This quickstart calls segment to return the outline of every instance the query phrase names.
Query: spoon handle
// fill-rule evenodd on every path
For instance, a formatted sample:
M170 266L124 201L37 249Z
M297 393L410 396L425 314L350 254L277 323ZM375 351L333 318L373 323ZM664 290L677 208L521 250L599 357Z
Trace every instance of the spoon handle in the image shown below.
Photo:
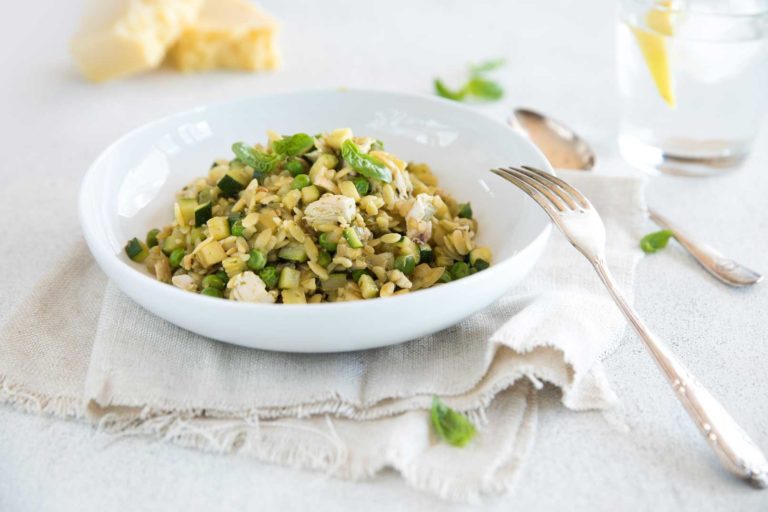
M709 245L695 242L669 221L654 210L648 209L649 216L652 221L661 227L672 231L674 237L705 269L722 282L732 286L746 286L758 283L762 280L763 276L756 272L723 255Z

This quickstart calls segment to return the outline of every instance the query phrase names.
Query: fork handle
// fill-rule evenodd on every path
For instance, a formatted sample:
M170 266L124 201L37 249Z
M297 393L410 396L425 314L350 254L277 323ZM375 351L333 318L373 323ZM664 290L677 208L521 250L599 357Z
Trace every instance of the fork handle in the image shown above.
M724 408L673 354L669 347L652 333L620 292L603 259L596 259L591 262L613 299L641 339L674 390L675 394L722 463L730 472L744 479L757 488L764 488L768 483L768 462L760 449L749 437Z

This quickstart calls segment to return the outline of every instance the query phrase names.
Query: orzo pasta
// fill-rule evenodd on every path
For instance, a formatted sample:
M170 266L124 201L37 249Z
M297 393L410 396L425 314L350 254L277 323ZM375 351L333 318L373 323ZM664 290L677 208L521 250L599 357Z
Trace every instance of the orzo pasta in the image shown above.
M438 186L438 181L426 164L407 163L385 150L382 142L369 137L355 137L350 129L339 129L312 137L306 134L282 136L270 132L268 144L252 146L242 143L233 144L234 160L215 160L206 177L198 178L177 193L172 224L149 231L144 242L135 237L126 244L126 253L133 261L142 262L155 278L190 292L239 301L267 303L311 303L367 299L403 294L461 278L488 267L492 257L490 249L476 246L477 222L468 203L460 204Z

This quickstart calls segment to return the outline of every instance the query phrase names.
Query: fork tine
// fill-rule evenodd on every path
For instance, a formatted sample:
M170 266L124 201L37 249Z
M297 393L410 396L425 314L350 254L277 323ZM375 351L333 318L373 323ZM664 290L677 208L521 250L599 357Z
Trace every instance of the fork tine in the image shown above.
M548 198L558 211L565 211L568 207L561 197L552 190L553 186L548 183L543 183L527 175L515 167L511 166L502 169L516 176L516 177Z
M578 209L579 206L569 193L557 184L544 178L538 173L530 170L523 166L523 168L513 167L511 168L519 173L523 174L532 180L533 180L550 190L566 203L570 209L574 210Z
M546 196L533 187L529 185L524 181L504 168L498 168L496 169L490 169L493 173L512 183L525 193L531 197L535 202L539 204L550 217L554 221L559 214L553 205Z
M575 199L576 199L583 208L592 208L592 206L588 199L576 189L563 180L553 175L531 166L523 165L522 167L527 170L536 174L542 178L558 185L567 191Z

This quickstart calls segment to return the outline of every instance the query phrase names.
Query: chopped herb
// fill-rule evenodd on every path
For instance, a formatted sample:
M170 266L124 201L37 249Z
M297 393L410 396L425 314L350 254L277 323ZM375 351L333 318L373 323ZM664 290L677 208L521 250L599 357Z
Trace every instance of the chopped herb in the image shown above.
M278 163L283 159L278 155L271 155L257 150L249 146L243 142L237 142L233 144L232 149L238 159L244 164L261 173L268 173L274 170Z
M458 216L459 218L472 219L473 212L470 203L463 203L459 205Z
M342 156L347 164L356 172L361 175L371 179L376 179L389 184L392 180L392 176L391 172L384 163L369 155L362 153L357 145L349 139L342 144Z
M445 405L437 396L434 396L431 411L431 420L434 428L439 437L452 446L460 447L464 447L472 440L476 433L475 428L466 416Z
M314 139L310 135L303 133L299 133L282 139L277 141L273 142L272 147L277 154L295 157L303 154L310 150L314 145Z
M651 233L643 237L640 241L640 248L646 253L654 253L662 249L667 246L669 240L673 235L672 231L668 230L663 230Z

